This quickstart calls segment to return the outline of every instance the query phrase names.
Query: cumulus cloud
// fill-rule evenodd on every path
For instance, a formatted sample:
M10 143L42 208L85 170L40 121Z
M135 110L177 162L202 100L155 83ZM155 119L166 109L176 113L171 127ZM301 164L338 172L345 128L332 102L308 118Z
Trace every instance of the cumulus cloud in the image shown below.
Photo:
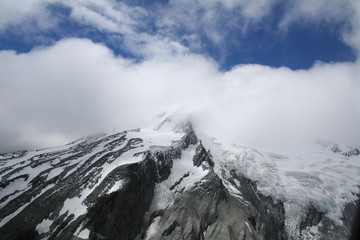
M60 42L49 48L38 49L26 54L17 54L12 51L1 51L0 58L2 75L1 80L0 99L1 121L0 132L8 137L0 139L4 141L1 145L4 149L10 146L6 142L19 143L10 145L17 146L30 147L55 144L57 140L69 139L114 127L128 128L137 127L143 118L149 116L148 109L155 109L150 112L157 112L160 108L165 109L164 105L167 101L172 102L172 95L171 86L184 89L185 82L190 85L190 81L200 77L205 70L211 72L210 65L205 65L200 56L169 59L161 57L154 58L150 61L137 64L131 62L120 57L114 57L109 49L101 45L95 44L88 40L71 39ZM199 70L181 74L184 65L190 65ZM195 97L194 89L190 88L183 95L188 97L191 90ZM176 80L168 82L170 76ZM48 137L50 141L39 141ZM30 134L38 132L38 135ZM170 89L168 94L166 88ZM9 136L14 136L11 140Z
M339 141L360 146L360 129L357 125L360 120L360 84L357 77L360 73L359 63L340 63L326 64L318 63L308 70L293 71L287 68L274 68L258 65L240 65L226 72L219 71L216 62L203 56L186 52L182 54L153 57L141 62L136 62L113 55L112 51L106 47L84 39L68 39L61 41L50 47L37 49L25 54L18 54L12 51L0 51L0 71L2 75L0 83L1 143L1 152L25 148L35 148L65 143L79 137L101 131L108 131L114 128L121 130L142 126L158 113L175 108L177 113L183 113L193 121L197 128L219 138L229 141L256 146L267 146L289 142L295 143L321 138Z
M352 63L317 63L311 69L294 71L287 68L274 68L258 65L239 65L226 72L219 70L218 62L193 52L203 48L203 34L221 49L225 49L224 42L232 31L246 28L265 20L280 0L266 1L235 1L231 0L199 1L180 0L158 5L151 10L111 0L101 1L53 1L43 0L22 2L5 0L0 2L0 34L15 26L25 29L30 26L40 31L56 27L61 20L51 16L51 3L71 9L69 18L76 22L116 36L120 39L119 45L141 59L132 60L117 56L108 48L85 39L64 39L48 47L38 47L27 53L19 54L13 51L0 51L0 152L29 148L36 148L62 144L82 136L115 128L122 130L144 125L154 116L161 112L174 110L177 114L182 113L193 121L197 128L214 136L229 141L256 146L270 146L305 142L320 138L337 141L360 146L360 128L356 126L360 120L360 84L358 78L360 71L359 61ZM328 24L346 22L341 34L344 41L359 52L360 46L360 4L356 1L294 1L286 2L278 27L286 31L292 25L309 21L314 24L324 22ZM154 25L150 29L146 28L149 21Z
M247 65L239 66L228 72L224 73L225 91L223 102L218 103L211 107L212 111L207 111L210 115L204 123L209 125L206 131L213 131L215 136L221 136L226 140L232 139L236 142L243 142L257 147L261 146L267 148L307 143L319 138L353 144L358 146L360 142L357 136L360 130L357 126L357 122L360 118L359 112L360 106L360 99L355 92L359 90L359 82L356 77L359 72L359 64L319 64L308 70L293 71L287 68L280 68L276 69L258 65ZM222 128L216 128L216 122L221 122Z

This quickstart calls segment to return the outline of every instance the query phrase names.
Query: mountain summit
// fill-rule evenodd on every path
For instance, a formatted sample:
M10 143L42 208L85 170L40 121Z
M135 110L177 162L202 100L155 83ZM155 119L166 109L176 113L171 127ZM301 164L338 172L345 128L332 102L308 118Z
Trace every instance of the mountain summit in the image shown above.
M359 150L351 148L351 154L342 150L339 145L317 144L314 148L295 152L288 156L271 153L262 153L253 149L222 143L206 135L198 136L190 123L177 123L167 116L162 116L162 122L151 129L137 129L111 134L105 134L81 139L64 146L34 151L21 151L0 155L0 239L140 239L198 239L345 239L349 237L358 199L360 162Z

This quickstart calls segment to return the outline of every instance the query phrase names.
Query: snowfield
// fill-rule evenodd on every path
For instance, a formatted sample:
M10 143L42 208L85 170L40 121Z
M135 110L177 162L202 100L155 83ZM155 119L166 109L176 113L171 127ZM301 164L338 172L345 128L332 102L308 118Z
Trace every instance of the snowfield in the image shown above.
M300 223L306 217L306 211L309 207L313 207L318 211L324 214L338 224L342 226L342 215L344 208L347 203L354 202L358 199L360 180L360 155L356 155L348 156L347 152L355 150L354 148L346 146L340 146L335 143L321 141L315 142L310 147L297 149L293 149L285 154L273 153L268 152L262 153L257 150L233 144L228 144L220 143L214 138L203 136L208 147L214 157L216 171L220 174L223 168L234 169L243 176L256 182L259 191L266 196L270 196L274 199L284 202L286 218L285 222L287 231L290 236L298 236L298 232ZM307 230L312 233L312 239L316 239L317 234L317 226ZM334 146L339 150L334 153ZM305 235L309 233L302 233Z

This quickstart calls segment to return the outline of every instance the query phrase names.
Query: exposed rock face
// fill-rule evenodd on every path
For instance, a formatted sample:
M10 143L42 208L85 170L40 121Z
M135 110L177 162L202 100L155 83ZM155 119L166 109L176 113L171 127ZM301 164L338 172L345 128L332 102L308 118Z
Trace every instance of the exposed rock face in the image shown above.
M283 239L284 228L283 219L283 209L281 204L275 205L268 203L272 210L276 208L277 214L272 216L268 213L262 211L262 205L253 205L246 201L235 197L228 192L218 175L211 170L203 179L190 190L183 193L181 198L176 199L175 203L169 208L164 210L157 218L161 218L156 223L157 232L147 239L192 239L196 240L207 239L230 239ZM245 194L253 195L256 194L252 189L248 188ZM245 198L251 197L244 195ZM156 218L151 219L153 222ZM259 199L258 204L261 204Z
M161 147L157 146L153 147L152 152L156 159L159 176L159 180L162 181L167 179L171 172L171 169L173 165L173 160L181 158L181 151L187 149L191 144L195 144L199 141L194 131L191 127L191 125L186 125L185 132L186 134L179 140L172 143L170 147Z
M263 195L257 190L256 183L249 180L242 176L238 174L234 170L230 170L231 179L229 177L229 182L238 190L241 195L237 198L246 205L254 208L252 215L248 218L252 225L257 231L261 230L263 233L263 239L282 239L286 238L284 226L285 214L283 205L281 201L275 202L271 197L267 197Z
M353 156L360 155L360 151L356 148L350 147L345 147L345 149L342 149L338 144L334 143L331 146L331 151L333 151L335 153L340 154L347 157Z
M2 196L1 201L3 207L0 214L0 218L4 219L11 214L17 213L0 228L0 236L4 239L31 239L30 236L35 239L41 239L45 237L49 239L69 239L85 219L86 208L93 205L114 183L123 177L118 168L114 168L101 179L101 173L106 170L105 168L121 155L137 148L142 145L142 139L136 138L126 138L127 132L106 136L100 136L84 140L65 147L61 150L37 154L27 159L17 161L12 169L7 170L1 179L6 181L18 173L26 170L29 174L36 175L28 180L25 190ZM35 228L45 220L51 223L44 232L40 232ZM81 208L85 209L76 215L71 212ZM87 195L82 194L90 189L91 193ZM73 204L79 204L77 209ZM14 161L10 155L10 161ZM21 211L17 212L20 207Z
M114 192L109 195L99 198L94 206L89 209L87 216L88 220L85 226L90 229L90 239L134 239L141 230L144 224L143 221L144 215L148 210L153 197L155 183L157 180L157 171L155 161L149 153L144 161L120 167L120 171L125 175L121 176L127 181L119 191Z
M196 149L195 156L194 154L193 160L194 166L198 167L201 166L204 170L213 168L214 164L210 152L206 151L205 147L203 146L201 142L200 143Z
M315 239L315 234L312 235L308 233L303 235L303 231L307 229L305 228L310 228L319 225L319 230L318 228L319 233L316 237L316 239L324 240L331 239L349 239L353 226L355 219L355 214L357 210L357 206L359 206L359 200L355 203L350 203L346 205L343 212L343 216L342 220L343 224L340 226L333 221L329 218L325 216L325 214L318 211L313 207L309 207L306 217L301 224L300 229L301 234L301 238L306 239Z
M192 130L188 130L184 136L180 141L176 141L173 143L173 147L177 147L177 146L182 150L186 149L192 144L196 144L198 141L198 139L194 131L194 130L190 129Z
M213 156L198 139L190 124L178 125L170 135L169 139L163 137L156 143L157 131L170 122L169 118L150 134L139 129L110 135L101 135L77 141L61 148L28 152L24 151L0 156L0 209L0 239L18 240L25 239L97 239L130 239L192 239L196 240L271 239L292 239L292 236L287 236L285 226L285 212L283 202L261 194L257 187L257 183L243 176L239 170L222 166L216 169ZM348 203L344 210L342 227L338 225L315 207L309 207L299 227L299 236L303 239L314 239L308 233L307 229L317 226L320 234L316 239L347 239L350 233L356 207L355 203ZM171 199L160 203L158 208L151 208L161 197ZM187 158L190 165L182 165Z

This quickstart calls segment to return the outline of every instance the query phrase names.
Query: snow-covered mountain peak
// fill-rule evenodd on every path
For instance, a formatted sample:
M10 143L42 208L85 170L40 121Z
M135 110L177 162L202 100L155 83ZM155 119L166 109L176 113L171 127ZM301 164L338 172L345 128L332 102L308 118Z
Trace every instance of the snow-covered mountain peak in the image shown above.
M233 236L248 239L340 239L349 236L360 182L360 155L347 154L349 149L338 146L339 151L334 151L334 145L322 144L284 154L263 152L248 147L223 143L202 133L199 138L189 121L164 114L155 120L151 127L109 134L98 135L78 140L63 146L35 151L23 151L0 155L0 236L5 239L233 239Z
M177 133L186 133L190 131L193 131L193 127L191 122L187 116L179 115L165 112L156 116L153 121L152 125L152 129L156 131L173 131Z

